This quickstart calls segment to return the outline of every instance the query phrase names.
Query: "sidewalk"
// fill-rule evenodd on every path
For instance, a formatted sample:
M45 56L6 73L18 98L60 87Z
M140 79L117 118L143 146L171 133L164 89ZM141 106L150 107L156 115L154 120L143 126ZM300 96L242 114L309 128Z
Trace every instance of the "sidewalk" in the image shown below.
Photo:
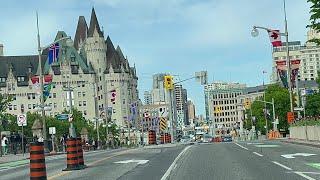
M309 146L314 147L320 148L320 141L310 141L306 140L294 139L284 139L286 140L281 140L281 142L289 143L294 144Z
M28 159L30 155L28 154L30 153L26 153L26 155L25 153L23 157L23 154L15 154L17 155L12 154L2 155L2 157L0 157L0 164L5 163L16 161L24 160Z

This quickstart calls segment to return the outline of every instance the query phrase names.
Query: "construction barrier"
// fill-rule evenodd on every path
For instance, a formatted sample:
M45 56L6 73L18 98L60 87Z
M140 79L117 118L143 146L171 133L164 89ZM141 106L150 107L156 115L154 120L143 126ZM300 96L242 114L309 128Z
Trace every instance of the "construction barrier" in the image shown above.
M149 130L148 135L149 144L156 144L156 132L153 130Z
M165 142L167 143L171 143L171 134L167 133L165 133Z
M83 150L82 145L82 141L80 137L76 139L77 143L77 150L78 154L77 152L78 159L78 163L80 167L81 169L82 167L82 169L87 167L84 163Z
M268 134L268 139L275 139L280 137L280 135L279 131L275 131L271 130Z
M77 170L81 169L79 165L78 158L78 152L77 139L75 138L68 138L66 142L67 146L67 168L62 170L65 171Z
M44 149L44 143L42 142L31 142L30 145L30 179L33 180L45 180L47 179L46 170L45 158Z

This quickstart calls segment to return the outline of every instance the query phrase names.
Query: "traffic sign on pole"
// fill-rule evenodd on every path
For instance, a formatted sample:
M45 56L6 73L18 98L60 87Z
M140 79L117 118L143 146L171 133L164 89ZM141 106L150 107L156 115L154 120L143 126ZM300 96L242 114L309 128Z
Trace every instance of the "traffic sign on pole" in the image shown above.
M27 126L27 118L26 114L21 114L17 116L17 122L18 126Z

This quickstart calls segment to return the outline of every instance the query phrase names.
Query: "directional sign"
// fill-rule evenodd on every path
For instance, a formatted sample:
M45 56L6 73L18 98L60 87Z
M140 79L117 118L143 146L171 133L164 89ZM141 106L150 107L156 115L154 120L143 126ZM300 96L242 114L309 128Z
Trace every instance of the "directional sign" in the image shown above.
M27 118L26 114L20 114L22 115L18 115L17 118L17 122L18 126L27 126Z
M145 164L150 160L137 160L131 159L133 160L128 160L115 162L113 163L120 164L135 163L137 163L139 165Z
M57 119L62 120L66 120L70 117L69 116L68 114L59 114L55 117L57 117Z
M280 155L283 157L289 159L294 159L296 155L297 156L303 156L304 157L313 156L317 154L303 153L296 153L294 154L290 154Z

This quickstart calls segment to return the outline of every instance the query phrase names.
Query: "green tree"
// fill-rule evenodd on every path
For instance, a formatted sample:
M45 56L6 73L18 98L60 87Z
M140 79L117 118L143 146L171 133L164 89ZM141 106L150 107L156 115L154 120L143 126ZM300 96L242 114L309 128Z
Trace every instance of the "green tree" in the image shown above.
M0 94L0 126L1 124L0 129L0 131L5 130L7 130L7 126L9 122L8 121L6 115L7 117L6 109L7 111L8 106L12 101L12 97L11 95L7 96L9 95Z
M306 26L309 27L319 32L320 30L320 21L319 23L320 17L320 0L306 0L311 4L310 9L310 24ZM320 43L320 39L316 38L315 39L309 40L309 42L313 42L319 45Z
M271 102L273 97L275 104L275 109L276 117L280 118L279 119L279 122L278 129L283 129L288 130L288 125L286 117L288 111L290 111L290 104L289 93L287 89L283 88L276 84L271 84L273 85L269 85L265 91L266 99L267 102ZM264 107L264 103L259 101L254 101L251 106L253 116L255 116L256 120L256 128L265 134L265 129L266 119L263 111ZM270 116L267 116L268 124L268 129L271 129L273 125L272 124L273 118L272 113L272 106L271 104L267 104L266 106L270 113ZM263 98L259 99L263 101Z

